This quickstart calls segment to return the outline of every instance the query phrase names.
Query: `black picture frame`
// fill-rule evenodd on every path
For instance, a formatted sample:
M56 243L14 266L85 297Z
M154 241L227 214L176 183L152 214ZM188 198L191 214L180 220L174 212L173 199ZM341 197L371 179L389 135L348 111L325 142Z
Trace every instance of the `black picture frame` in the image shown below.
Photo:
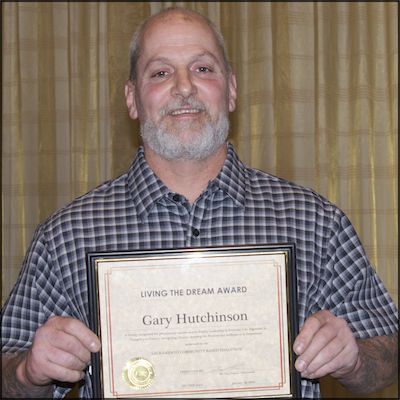
M151 250L119 251L97 251L88 252L86 256L87 282L88 286L89 326L91 330L101 337L101 333L99 327L99 300L97 272L96 264L101 260L128 260L134 258L143 258L176 255L180 257L189 257L196 253L200 252L208 255L213 254L218 254L222 255L226 254L262 252L272 253L275 252L284 252L286 257L286 292L288 297L286 306L288 322L288 330L287 335L290 364L290 395L286 397L279 397L287 399L296 399L301 398L301 383L300 375L294 366L296 357L292 347L299 330L298 324L297 291L296 257L295 244L291 243L285 243L281 244L274 244L231 246L216 246L193 248L159 249ZM102 352L97 353L92 353L91 364L89 371L94 398L104 398L102 384ZM240 396L224 397L227 398L237 398ZM173 398L180 398L178 395ZM260 397L256 395L254 398Z

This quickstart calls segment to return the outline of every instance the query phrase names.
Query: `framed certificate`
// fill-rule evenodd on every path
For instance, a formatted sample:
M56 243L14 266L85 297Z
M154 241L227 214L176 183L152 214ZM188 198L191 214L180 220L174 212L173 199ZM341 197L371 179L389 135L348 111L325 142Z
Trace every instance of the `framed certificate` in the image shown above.
M100 352L92 355L90 373L94 398L300 398L300 377L294 367L295 356L292 350L292 344L298 332L295 256L294 244L265 245L123 252L91 252L87 257L90 328L99 336L102 346Z

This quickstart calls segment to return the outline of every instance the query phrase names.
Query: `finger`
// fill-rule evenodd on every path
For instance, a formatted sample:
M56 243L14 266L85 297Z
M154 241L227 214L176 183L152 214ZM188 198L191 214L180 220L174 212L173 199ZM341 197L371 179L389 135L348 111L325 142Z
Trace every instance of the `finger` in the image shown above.
M87 364L90 360L91 356L91 352L83 345L81 341L76 338L76 337L64 332L59 331L54 334L52 345L61 352L65 354L70 354L71 357L78 358L82 363Z
M77 338L88 350L92 352L96 352L100 350L100 342L98 338L84 323L79 320L73 318L65 317L52 317L48 322L56 328L65 332Z
M334 316L327 310L322 310L318 312L307 318L300 332L295 340L293 347L294 351L297 355L301 355L308 347L313 340L314 336L320 329L324 325Z
M70 334L51 325L44 325L37 330L32 351L33 355L38 359L42 357L48 359L48 354L58 349L77 357L83 362L86 363L90 360L90 352L77 337Z
M342 353L342 357L343 363L339 367L345 366L348 359L351 358L355 359L358 354L358 347L352 333L344 319L340 318L335 318L325 325L316 336L317 340L321 334L328 340L325 346L321 340L322 348L318 350L312 359L308 362L307 371L308 373L312 373L325 364L336 358L338 355ZM329 340L329 333L331 336L331 340ZM346 349L346 353L342 352Z
M32 361L36 362L39 367L43 368L49 362L55 364L74 370L82 370L86 368L90 360L90 352L85 349L80 344L79 345L86 353L86 357L77 351L70 351L69 349L65 350L65 348L52 346L51 349L45 347L40 345L38 346L32 346L29 356ZM75 339L78 343L80 342Z
M81 370L72 370L61 365L49 363L48 365L49 371L47 371L49 375L54 380L62 382L68 382L72 383L77 382L83 379L85 375L85 373Z
M332 360L336 359L343 351L345 347L341 341L335 338L328 343L319 351L312 356L310 361L305 360L306 367L302 372L302 377L312 379L314 379L317 372L322 368L330 364Z
M345 320L341 318L334 317L329 320L318 332L314 337L313 341L305 351L299 358L296 366L305 378L314 379L321 376L321 371L316 371L334 361L339 363L334 365L335 370L349 371L353 368L358 358L358 346Z
M85 376L83 371L87 365L80 360L59 350L54 348L43 355L42 349L36 349L32 347L28 353L25 362L25 371L27 379L35 385L45 385L54 380L58 380L68 382L75 382L80 380Z
M25 363L25 373L33 384L47 384L50 380L59 378L54 370L50 366L58 365L61 369L59 373L62 376L68 375L65 370L70 370L72 374L68 381L80 379L83 370L90 360L91 352L99 349L99 341L95 334L80 321L67 317L52 317L36 331L33 343L27 357L27 362ZM59 360L50 357L54 354L64 354L65 352L71 356L61 355Z
M83 371L87 366L89 362L90 358L85 361L82 360L78 357L71 353L58 349L54 349L48 356L48 361L53 364L61 366L70 370L79 371Z
M358 351L352 345L347 345L334 357L328 362L323 364L317 369L309 374L306 378L313 379L317 379L330 374L335 377L339 377L346 374L354 369L358 360Z
M301 355L297 359L295 365L296 369L300 372L304 372L310 369L310 366L317 358L318 362L321 358L321 353L326 357L330 350L332 351L331 343L336 336L336 330L332 329L332 325L325 324L327 325L322 326L318 331L313 337L311 341Z

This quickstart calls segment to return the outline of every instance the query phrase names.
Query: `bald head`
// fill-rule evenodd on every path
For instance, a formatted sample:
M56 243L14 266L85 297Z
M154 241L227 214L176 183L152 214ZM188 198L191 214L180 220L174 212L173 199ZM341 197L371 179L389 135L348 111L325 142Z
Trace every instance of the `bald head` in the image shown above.
M212 21L198 12L183 8L177 7L172 7L161 11L149 17L138 27L133 36L131 41L129 53L130 61L130 75L129 77L132 82L135 82L137 75L137 65L145 39L146 33L151 27L154 24L158 22L164 23L166 27L166 36L168 33L168 22L175 20L180 20L189 23L201 23L208 27L213 36L224 62L225 69L227 73L231 71L227 56L224 40L222 35Z

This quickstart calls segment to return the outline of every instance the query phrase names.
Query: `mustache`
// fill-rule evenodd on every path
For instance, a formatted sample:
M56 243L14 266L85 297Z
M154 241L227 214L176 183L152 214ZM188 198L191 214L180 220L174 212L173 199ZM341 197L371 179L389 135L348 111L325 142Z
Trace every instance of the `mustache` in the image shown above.
M188 107L199 110L200 111L207 111L207 109L204 103L194 98L186 98L188 99L180 100L174 100L172 101L160 110L160 112L161 116L165 116L173 112L183 108L188 108Z

